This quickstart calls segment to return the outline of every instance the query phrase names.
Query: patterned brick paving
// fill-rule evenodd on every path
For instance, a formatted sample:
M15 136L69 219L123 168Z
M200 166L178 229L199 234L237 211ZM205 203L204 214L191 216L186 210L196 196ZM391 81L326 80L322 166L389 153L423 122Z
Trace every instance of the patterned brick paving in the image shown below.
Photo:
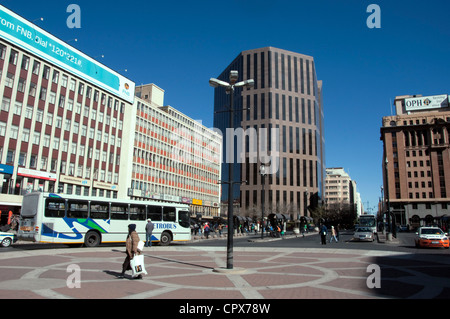
M245 270L241 273L225 272L213 272L216 268L225 269L226 251L220 248L196 248L184 247L151 247L144 252L148 275L141 280L132 280L130 271L125 278L118 278L124 257L123 250L119 248L67 249L3 252L0 256L0 299L19 297L25 299L47 298L104 299L134 298L171 299L355 299L398 298L450 298L450 255L417 256L403 253L326 249L317 252L311 249L234 248L234 267ZM368 276L373 274L366 269L371 263L380 266L381 287L370 289L367 285ZM72 272L67 271L69 265L78 265L81 270L80 288L68 288L67 281Z

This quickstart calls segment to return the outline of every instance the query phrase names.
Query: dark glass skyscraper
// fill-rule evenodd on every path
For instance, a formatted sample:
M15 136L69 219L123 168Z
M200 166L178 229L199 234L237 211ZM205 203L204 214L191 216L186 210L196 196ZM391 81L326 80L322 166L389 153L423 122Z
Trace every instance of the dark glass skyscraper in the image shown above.
M310 210L321 203L325 173L322 91L322 81L317 81L313 57L271 47L241 52L234 60L220 75L218 79L227 81L231 70L239 71L239 81L254 79L256 85L252 88L237 88L234 97L234 108L233 139L227 137L227 128L230 128L228 108L231 99L223 87L216 88L214 100L214 127L222 131L224 138L224 146L222 170L222 180L228 181L228 164L231 159L235 163L233 182L248 181L234 187L233 196L235 207L239 207L239 215L250 216L261 216L262 198L265 198L265 216L271 213L289 214L295 219L302 215L310 216ZM270 173L263 179L260 174L260 166L263 162ZM226 204L229 196L227 187L222 187L222 203ZM235 150L232 155L227 149Z

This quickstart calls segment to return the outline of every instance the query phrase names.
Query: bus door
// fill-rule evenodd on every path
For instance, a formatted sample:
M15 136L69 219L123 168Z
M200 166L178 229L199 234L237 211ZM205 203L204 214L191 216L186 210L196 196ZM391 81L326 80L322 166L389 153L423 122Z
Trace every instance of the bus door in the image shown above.
M50 197L45 199L44 214L41 225L37 224L36 227L37 237L40 237L39 241L53 243L57 237L58 233L55 231L55 227L58 221L62 221L66 214L66 208L67 204L65 199L61 198L54 198Z
M89 214L90 219L94 220L97 224L101 224L101 228L102 226L107 234L110 230L110 213L109 204L108 202L96 201L91 201L90 204L90 210L89 208L90 216Z
M150 218L152 222L154 225L154 230L152 234L152 241L159 241L160 239L161 234L161 230L160 226L162 221L162 208L163 207L159 206L148 205L147 208L147 218Z
M128 232L128 225L130 224L129 219L129 208L128 204L118 203L110 203L110 232L109 241L118 242L122 242L126 241L127 236Z
M143 241L146 237L146 232L145 228L146 224L145 222L146 218L146 207L145 205L137 204L130 204L129 214L130 224L134 224L133 223L137 225L136 230L140 237Z

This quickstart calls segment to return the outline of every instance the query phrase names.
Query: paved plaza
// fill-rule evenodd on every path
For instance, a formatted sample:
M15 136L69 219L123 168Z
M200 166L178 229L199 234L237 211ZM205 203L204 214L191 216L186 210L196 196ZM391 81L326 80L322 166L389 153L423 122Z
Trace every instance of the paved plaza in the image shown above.
M156 246L144 250L146 268L149 273L141 280L132 279L130 270L125 278L118 278L125 255L123 247L77 248L66 248L9 251L0 253L0 298L37 299L41 298L60 299L193 299L230 299L235 300L254 299L333 299L450 298L449 255L419 255L396 252L323 248L319 249L303 248L234 248L234 271L226 271L226 247L193 247L186 245L164 247ZM79 285L74 287L75 278L80 279Z

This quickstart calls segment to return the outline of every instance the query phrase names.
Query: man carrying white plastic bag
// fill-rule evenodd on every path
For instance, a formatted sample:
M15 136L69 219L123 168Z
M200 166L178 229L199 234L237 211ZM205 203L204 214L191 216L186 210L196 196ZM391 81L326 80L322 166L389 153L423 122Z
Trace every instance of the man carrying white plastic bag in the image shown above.
M142 274L147 274L144 263L144 257L141 253L143 248L142 245L143 244L139 245L141 241L136 231L136 224L132 224L128 225L128 231L129 231L126 242L126 253L127 255L124 262L122 266L122 272L120 276L123 278L127 270L132 270L134 280L135 279L142 279Z

